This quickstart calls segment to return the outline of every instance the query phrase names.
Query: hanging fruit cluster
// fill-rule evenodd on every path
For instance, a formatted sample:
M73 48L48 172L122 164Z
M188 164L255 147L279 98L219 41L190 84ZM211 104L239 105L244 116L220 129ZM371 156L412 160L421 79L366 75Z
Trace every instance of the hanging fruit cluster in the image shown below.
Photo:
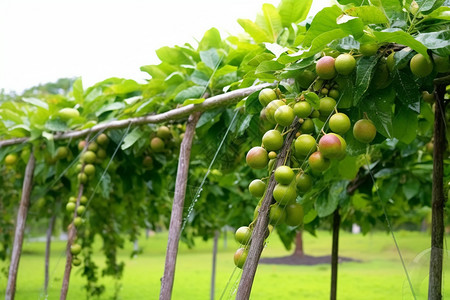
M254 219L250 225L241 227L236 231L235 238L242 246L235 252L234 261L236 266L242 268L247 257L253 229L261 203L267 191L267 182L273 173L276 183L273 193L269 213L269 227L266 234L266 239L275 225L283 223L294 227L303 225L303 206L297 202L297 197L306 194L312 189L314 178L319 176L329 168L332 162L345 159L347 144L343 136L352 133L355 139L362 143L369 143L373 141L377 132L373 123L366 117L355 122L352 131L350 118L344 113L338 112L337 106L340 93L338 84L333 80L337 75L346 76L354 71L356 64L355 58L350 54L345 53L336 57L324 56L317 60L314 72L307 70L300 77L303 86L308 89L294 99L283 99L281 92L277 89L262 89L259 94L259 100L263 107L262 117L263 121L271 124L270 129L265 132L262 138L262 145L251 148L247 153L246 162L253 169L267 169L268 177L253 180L249 186L249 190L252 195L261 199L255 210ZM295 128L299 128L291 145L285 146L285 136ZM276 162L282 148L289 150L282 164ZM299 122L299 126L291 126L294 122ZM275 164L279 166L274 169Z

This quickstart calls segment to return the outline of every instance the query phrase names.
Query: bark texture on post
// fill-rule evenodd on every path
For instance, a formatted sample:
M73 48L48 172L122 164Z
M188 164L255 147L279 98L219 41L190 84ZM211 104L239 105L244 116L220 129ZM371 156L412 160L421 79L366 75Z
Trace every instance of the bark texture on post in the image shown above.
M236 300L245 300L249 299L254 278L258 264L264 244L265 234L269 221L268 217L269 207L271 203L273 193L276 183L272 172L268 183L266 192L259 211L255 226L252 233L251 241L249 252L244 266L242 275L237 292ZM291 131L287 134L282 148L279 154L275 165L274 170L279 166L283 165L285 159L289 156L289 152L291 148L291 145L300 126L297 116L290 127Z
M175 186L175 192L169 228L169 232L164 273L161 282L160 300L169 300L171 297L173 286L178 248L181 231L182 220L184 204L188 175L191 150L193 138L194 138L196 125L199 119L201 114L199 111L189 116L184 137L181 144L180 149L179 160Z
M446 133L445 132L445 110L444 97L446 85L450 84L450 76L435 80L435 97L436 101L435 108L434 135L433 166L432 204L432 217L431 240L431 253L429 273L429 278L428 299L433 300L442 300L442 279L443 257L444 221L444 210L445 202L443 186L443 169Z
M49 263L50 257L51 243L51 239L53 231L56 218L56 215L54 215L50 218L49 225L47 230L46 239L45 260L45 272L44 270L45 275L44 284L44 296L47 297L48 286L49 280Z
M339 207L334 211L333 218L333 226L332 245L331 268L331 281L330 300L337 300L337 290L338 268L339 236L340 225L341 219L340 221Z
M220 232L221 231L217 230L215 231L213 247L212 266L211 283L210 300L214 300L215 292L215 287L216 267L216 262L218 247L218 243Z
M24 178L22 190L21 200L17 217L15 230L14 241L12 252L11 260L8 279L5 296L5 300L13 300L15 296L16 284L19 265L23 242L25 225L29 206L30 202L30 194L31 196L33 178L35 166L35 157L32 150L26 168Z

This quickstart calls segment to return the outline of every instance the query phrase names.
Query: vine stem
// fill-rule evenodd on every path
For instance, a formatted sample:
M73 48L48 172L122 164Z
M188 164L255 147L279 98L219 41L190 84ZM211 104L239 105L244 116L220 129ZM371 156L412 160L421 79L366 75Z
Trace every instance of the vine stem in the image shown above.
M172 292L174 280L177 255L181 230L183 211L186 191L188 172L189 174L189 165L192 143L195 133L196 126L202 112L196 112L190 116L188 120L184 137L181 144L180 150L178 167L175 186L175 191L171 215L165 262L164 274L161 280L160 300L170 300Z
M264 88L276 86L277 83L265 83L258 85L240 89L208 98L204 102L197 104L191 104L173 109L164 113L131 118L120 120L112 121L96 125L88 129L71 131L56 133L53 138L55 140L59 140L84 137L89 134L110 129L115 129L124 128L131 125L131 126L154 123L160 123L178 119L189 116L195 112L201 112L219 107L222 107L234 104L243 98L251 94ZM23 138L14 138L0 141L0 148L17 144L20 144L29 141L30 138L27 137Z
M11 261L5 297L5 300L13 300L15 296L16 285L18 270L22 249L24 234L25 225L29 206L30 202L30 194L31 196L33 178L36 160L32 150L26 167L23 184L21 198L16 224L13 248L12 250Z
M252 241L246 261L244 265L243 271L237 292L236 300L245 300L249 299L254 278L263 247L264 243L265 235L268 226L269 220L268 218L269 208L272 201L273 191L276 184L273 173L272 173L269 180L267 190L263 199L252 235L251 239ZM300 123L298 121L298 117L296 117L290 127L292 130L287 136L279 155L278 155L275 168L282 165L283 163L288 157L292 142L294 141L296 133L300 127Z

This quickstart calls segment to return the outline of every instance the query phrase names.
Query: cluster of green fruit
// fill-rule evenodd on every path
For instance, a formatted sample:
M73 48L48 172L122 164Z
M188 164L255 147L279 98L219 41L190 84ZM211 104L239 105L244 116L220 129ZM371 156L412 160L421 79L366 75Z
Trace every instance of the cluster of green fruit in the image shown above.
M292 226L299 226L303 224L303 206L296 202L297 196L306 194L312 189L314 176L319 176L329 168L332 160L341 160L345 157L347 144L343 137L351 128L351 121L346 114L338 112L336 100L339 96L338 86L332 79L338 74L346 76L352 73L356 66L356 62L353 56L346 53L336 57L324 56L316 62L314 78L310 79L308 83L308 88L318 94L319 98L318 110L313 108L313 103L308 102L304 95L291 100L279 99L280 93L270 89L262 89L259 94L259 100L263 107L262 117L275 127L265 132L262 138L262 145L251 148L247 154L246 161L249 166L254 169L268 169L269 177L273 174L276 183L273 193L269 213L269 226L275 226L282 223ZM234 262L237 267L242 268L248 254L248 247L251 242L251 238L254 220L249 226L242 226L235 232L235 239L242 245L234 254ZM376 129L373 123L366 118L356 121L353 127L353 135L355 139L363 143L371 143L376 135ZM284 135L291 131L294 120L298 120L300 125L295 139L289 147L291 156L288 155L284 163L273 170L280 150L284 147ZM249 186L249 190L252 195L261 199L255 210L254 221L258 215L260 206L267 191L267 184L261 179L254 179ZM314 119L318 119L328 125L329 134L321 130L317 131ZM271 231L273 227L267 229L267 236Z
M172 132L172 126L161 126L157 128L156 132L152 132L150 136L150 149L145 154L143 158L142 165L147 169L153 169L154 165L153 159L150 153L168 153L177 146L179 146L184 136L184 133L174 136ZM183 125L178 125L176 129L183 129Z
M75 170L78 174L77 176L79 183L83 184L87 184L89 180L93 178L95 174L96 170L95 164L100 164L107 156L106 147L109 142L109 139L106 134L103 133L97 136L96 140L89 143L85 140L80 141L78 144L78 150L83 152L81 156L80 163L76 165Z

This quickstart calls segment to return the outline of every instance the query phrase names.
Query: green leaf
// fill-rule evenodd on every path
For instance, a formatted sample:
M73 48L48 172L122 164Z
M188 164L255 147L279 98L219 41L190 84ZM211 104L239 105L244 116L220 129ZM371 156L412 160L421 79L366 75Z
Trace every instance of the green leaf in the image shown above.
M450 7L444 6L445 7L440 7L428 15L425 16L426 19L435 19L450 20Z
M375 67L378 61L378 57L374 56L367 57L365 56L361 58L361 59L357 61L356 74L355 88L354 103L355 105L359 103L359 101L367 90L369 86L375 71Z
M351 16L347 15L344 14L339 17L338 16L337 23L342 31L353 36L356 39L360 38L364 33L363 31L364 29L364 25L361 19L361 18Z
M353 180L356 176L361 166L360 162L361 160L357 158L359 157L350 156L346 156L343 160L339 161L339 165L338 169L339 171L339 175L344 179Z
M393 138L392 111L392 106L394 102L395 96L395 91L390 87L382 90L377 90L367 96L361 103L361 110L367 113L369 119L373 122L377 129L377 132L388 138Z
M258 99L259 93L261 91L257 91L248 96L245 102L245 109L246 113L251 115L255 114L259 114L263 107L262 106Z
M69 129L69 128L65 122L59 119L52 119L54 120L49 120L45 123L44 128L49 131L65 131Z
M304 52L298 57L303 58L304 58L312 56L322 51L324 47L333 41L348 36L348 33L346 33L339 28L338 28L320 34L312 41L311 46L308 50Z
M122 146L121 144L121 149L124 150L128 149L129 148L135 143L143 136L145 132L143 131L138 127L136 127L125 137Z
M416 138L416 134L418 126L417 114L412 111L404 106L400 106L398 111L394 118L393 123L393 133L395 138L406 144L410 144Z
M72 88L73 90L73 95L77 103L79 104L83 103L84 99L84 92L82 82L82 80L80 76L79 78L77 78L73 84Z
M271 39L268 33L267 33L260 27L250 20L246 19L238 19L238 22L245 31L253 38L256 43L269 42L275 42L275 41Z
M409 34L399 29L392 28L381 32L375 31L373 33L377 39L379 43L387 42L392 43L396 43L408 46L417 52L425 56L428 56L427 51L427 47L413 37Z
M300 1L294 0L282 0L278 7L278 11L281 17L283 27L289 27L293 23L298 23L306 19L310 9L313 0L304 0Z
M404 194L407 199L408 200L409 200L414 197L418 194L421 188L421 184L420 181L414 178L410 178L410 179L406 181L406 183L402 185L402 189Z
M402 104L406 106L410 109L415 112L420 113L420 98L419 87L410 73L402 71L403 70L394 69L393 72L394 79L393 84L397 97L401 102Z
M180 49L168 47L169 46L165 46L155 51L159 59L163 62L165 62L174 65L192 64L192 62Z
M120 110L125 108L125 103L123 102L113 102L102 107L94 113L97 117L104 113L105 112L111 111Z
M338 24L336 23L336 19L342 14L342 10L336 6L327 7L318 12L315 16L312 22L310 27L306 33L305 37L302 44L305 47L309 47L314 39L319 35L334 29L338 28Z
M24 97L23 96L22 100L27 103L31 104L35 106L40 107L46 110L50 109L49 108L47 103L39 99L31 97L30 98Z
M216 49L215 48L211 48L211 49L205 51L201 51L200 54L201 61L205 63L205 65L212 69L213 70L215 70L219 64L221 60L221 59L218 54Z
M442 56L446 56L450 55L450 30L446 29L448 30L436 31L438 32L422 33L418 34L415 39L421 43L427 48L437 53Z
M353 74L349 76L338 76L334 79L339 86L339 90L340 94L338 101L338 108L340 109L349 108L353 105L354 97L354 76Z
M196 70L192 73L191 78L192 82L193 82L198 85L205 86L207 86L209 82L209 76L202 72L198 70Z
M289 51L289 49L285 47L280 46L279 44L273 43L264 43L266 49L273 53L277 59L284 53L288 51Z
M277 71L283 69L285 65L283 64L281 64L276 61L264 61L256 68L255 73L256 74L262 73L271 72Z
M204 51L213 48L219 49L222 48L222 40L220 34L220 33L216 28L212 28L205 32L205 33L201 41L199 42L198 51Z
M381 201L386 202L391 199L392 196L394 195L399 183L399 177L392 177L388 179L383 181L382 180L382 184L378 190L380 195Z
M270 42L276 42L278 36L283 29L281 18L276 8L271 4L265 3L262 7L262 14L258 14L255 23L260 27L267 33L270 38Z
M203 94L205 90L205 87L199 86L193 86L184 90L177 94L174 100L177 103L182 103L186 100L189 99L193 99L200 98Z
M116 94L126 94L137 91L141 89L141 87L136 81L129 79L122 79L120 83L112 84L114 85L109 86L105 94L111 93Z
M432 12L435 9L441 6L445 1L446 0L416 0L416 2L418 6L419 7L418 12L421 12L425 14Z
M312 92L308 92L303 94L305 98L305 99L313 108L317 110L319 109L319 105L320 99L318 95L316 93Z
M258 65L264 61L266 61L271 60L275 58L275 55L274 55L270 53L263 53L256 56L247 62L248 65L257 67Z
M201 103L205 101L205 98L200 98L196 99L188 99L183 102L183 106L185 106L191 104L197 104Z
M379 7L371 6L361 6L359 7L353 7L346 10L345 9L345 13L349 15L354 17L358 17L365 25L374 24L380 24L389 23L389 21L383 11L378 8Z

